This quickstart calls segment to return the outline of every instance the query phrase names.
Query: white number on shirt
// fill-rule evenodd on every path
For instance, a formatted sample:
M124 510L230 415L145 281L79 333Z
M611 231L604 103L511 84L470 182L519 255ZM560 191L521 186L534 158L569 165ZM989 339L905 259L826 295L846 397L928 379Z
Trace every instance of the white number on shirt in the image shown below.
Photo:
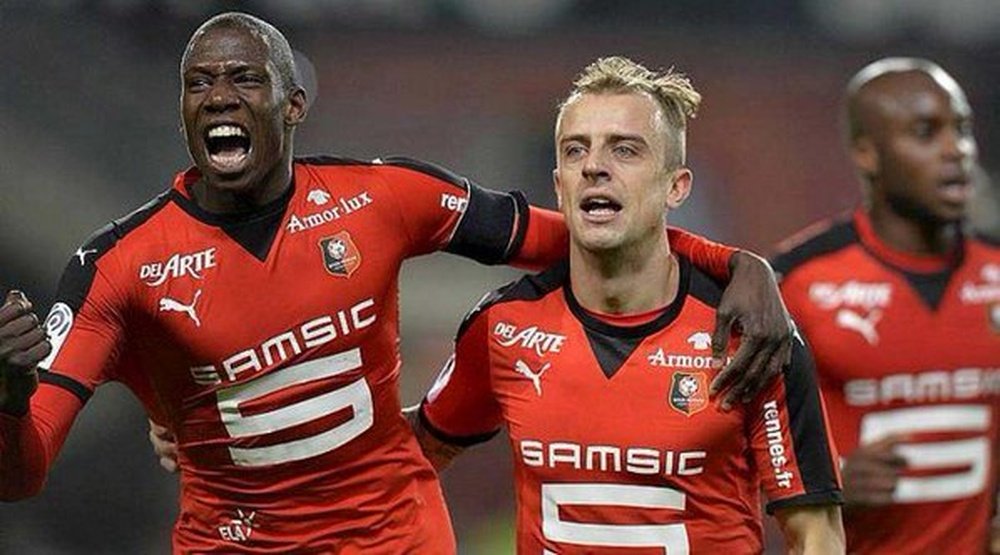
M664 487L625 485L597 483L576 483L571 484L543 484L541 490L542 529L545 538L552 541L579 545L613 547L662 547L664 555L689 555L689 546L687 532L684 524L620 525L570 522L560 519L559 505L590 505L685 510L686 497L683 492ZM550 555L547 550L543 555Z
M372 426L374 420L371 390L363 377L341 388L276 409L251 415L241 414L241 405L294 386L339 375L360 368L362 364L360 348L355 349L274 371L248 382L221 389L217 392L218 406L222 421L231 437L238 438L261 436L303 424L340 410L350 408L354 413L349 420L312 436L260 447L230 447L229 451L234 463L239 466L256 467L295 461L319 455L337 448L355 438Z
M898 444L897 453L906 459L910 469L927 471L937 469L958 468L962 470L927 476L899 478L893 497L896 503L910 503L951 500L973 496L982 492L988 480L991 448L988 438L984 435L958 440ZM947 432L957 433L986 432L992 423L992 408L982 405L942 405L936 406L906 408L869 413L862 418L859 441L862 445L872 443L890 434L905 434Z

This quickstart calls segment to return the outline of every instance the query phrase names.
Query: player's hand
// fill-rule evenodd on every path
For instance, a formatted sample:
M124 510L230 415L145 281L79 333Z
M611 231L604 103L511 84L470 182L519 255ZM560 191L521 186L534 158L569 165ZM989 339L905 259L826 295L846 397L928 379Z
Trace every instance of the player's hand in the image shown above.
M900 476L907 466L907 460L895 451L896 446L908 438L901 435L890 435L878 441L856 448L847 459L842 469L843 489L846 506L882 506L892 503L894 491Z
M37 316L33 311L31 302L19 291L9 291L0 310L0 411L15 416L22 416L27 412L30 399L38 385L37 365L51 352L51 346Z
M993 522L991 525L990 534L989 553L992 555L1000 555L1000 522L995 517Z
M160 465L167 471L171 473L175 473L179 470L178 461L178 454L176 440L175 436L164 426L158 424L149 419L150 428L149 435L149 439L159 460Z
M781 297L775 276L766 260L747 251L739 251L731 257L731 280L724 292L717 310L716 323L712 338L712 349L716 367L724 366L713 381L710 392L713 396L724 392L721 407L726 411L736 402L748 402L774 378L790 360L794 333L794 325ZM740 345L729 363L725 364L730 338L733 331L739 331L742 335Z

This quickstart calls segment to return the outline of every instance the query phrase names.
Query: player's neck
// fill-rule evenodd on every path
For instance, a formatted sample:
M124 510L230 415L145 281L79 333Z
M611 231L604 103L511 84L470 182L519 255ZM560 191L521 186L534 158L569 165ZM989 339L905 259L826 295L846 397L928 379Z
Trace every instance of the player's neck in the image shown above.
M201 208L208 212L220 214L228 214L252 211L257 208L267 205L277 199L288 190L292 182L292 163L290 154L258 182L241 189L233 190L219 185L208 183L203 177L193 184L191 191L195 201Z
M677 295L679 279L678 262L671 253L669 245L663 237L656 240L626 247L612 251L595 252L584 249L572 242L570 248L570 280L573 293L581 306L588 310L608 314L632 314L653 310L671 303Z
M915 255L944 255L953 251L958 240L958 225L953 223L945 223L900 214L884 204L874 203L867 211L874 231L880 240L892 249Z

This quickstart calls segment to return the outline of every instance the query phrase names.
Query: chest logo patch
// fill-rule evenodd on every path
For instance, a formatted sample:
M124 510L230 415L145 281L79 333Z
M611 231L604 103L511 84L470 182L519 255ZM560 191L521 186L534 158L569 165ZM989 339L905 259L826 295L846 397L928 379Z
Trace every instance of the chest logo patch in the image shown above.
M343 231L332 236L324 238L319 241L319 246L322 254L324 266L329 274L339 277L349 277L358 269L362 260L360 252L347 231Z
M675 410L689 417L705 409L708 405L707 375L703 372L673 372L671 386L668 395L669 405Z
M169 297L164 297L159 300L159 311L164 312L180 312L185 314L190 317L197 327L201 327L201 323L195 308L198 301L202 293L202 289L198 289L195 293L192 301L188 304Z
M514 370L531 381L538 396L542 397L541 380L544 373L551 367L551 363L545 363L539 370L535 371L526 363L519 359L515 361Z

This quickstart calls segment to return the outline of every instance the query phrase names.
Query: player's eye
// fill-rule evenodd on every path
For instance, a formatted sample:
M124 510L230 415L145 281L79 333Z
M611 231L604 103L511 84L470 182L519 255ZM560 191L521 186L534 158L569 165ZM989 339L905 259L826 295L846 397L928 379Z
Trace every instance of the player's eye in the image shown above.
M266 80L261 76L254 73L243 73L238 75L234 78L234 82L238 85L244 87L254 87L265 84Z
M928 139L932 137L936 131L936 127L931 121L918 121L913 127L913 133L917 138L924 139Z
M202 92L211 86L211 82L207 77L201 76L187 78L184 85L189 92Z
M628 143L621 143L614 146L613 153L620 158L631 158L636 156L639 154L639 150L635 146Z
M563 146L563 156L568 159L575 159L579 158L585 154L586 150L583 146L577 143L573 143Z

